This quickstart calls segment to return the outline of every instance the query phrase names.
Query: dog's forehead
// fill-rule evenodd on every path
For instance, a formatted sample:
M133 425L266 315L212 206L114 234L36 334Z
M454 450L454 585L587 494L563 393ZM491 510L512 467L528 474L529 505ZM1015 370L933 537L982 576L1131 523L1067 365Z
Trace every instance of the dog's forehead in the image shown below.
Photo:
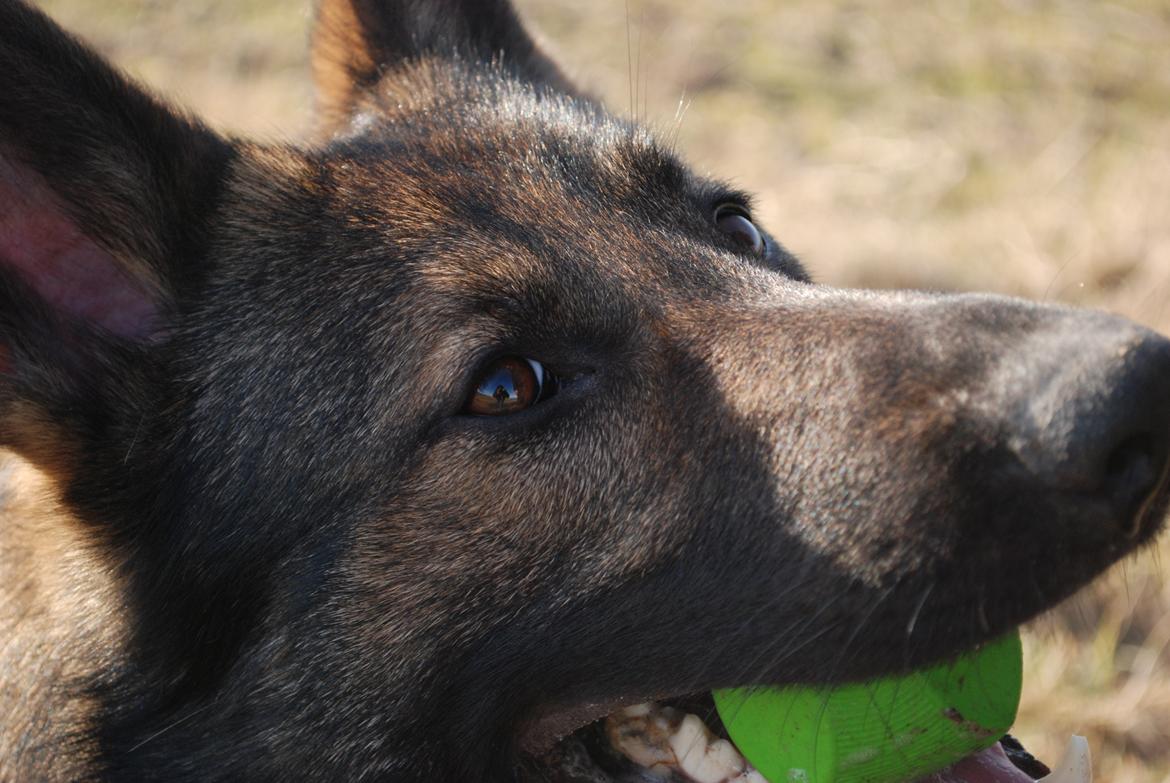
M709 293L719 290L719 253L695 251L694 235L710 229L710 197L717 187L694 176L674 153L645 129L615 118L588 101L538 93L520 85L505 83L466 99L455 94L357 119L354 133L323 149L319 162L331 183L334 210L350 225L361 224L371 238L449 289L488 293L516 287L514 281L559 278L558 287L564 290L565 275L581 277L577 291L613 292L615 285L645 287L682 276Z
M461 203L501 214L523 211L528 221L556 215L559 210L659 214L690 198L700 184L680 160L643 128L611 117L591 104L557 96L542 96L517 87L494 100L438 101L416 111L360 116L353 127L360 132L343 138L327 150L326 162L347 186L372 197L371 204L382 204L389 219L401 217L402 205L393 196L457 208Z

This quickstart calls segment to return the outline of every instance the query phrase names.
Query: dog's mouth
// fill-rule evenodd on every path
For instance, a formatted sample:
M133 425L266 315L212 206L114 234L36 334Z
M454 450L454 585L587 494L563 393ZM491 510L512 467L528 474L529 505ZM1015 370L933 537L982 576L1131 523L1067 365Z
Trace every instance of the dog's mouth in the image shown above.
M586 723L560 739L550 739L549 732L605 708L601 705L552 714L530 726L520 739L524 757L517 779L532 783L789 783L785 781L767 781L744 757L729 736L708 693L624 706ZM1005 736L998 743L953 765L919 779L917 783L1031 783L1039 779L1049 783L1091 783L1087 764L1063 762L1055 773L1031 755L1013 737Z

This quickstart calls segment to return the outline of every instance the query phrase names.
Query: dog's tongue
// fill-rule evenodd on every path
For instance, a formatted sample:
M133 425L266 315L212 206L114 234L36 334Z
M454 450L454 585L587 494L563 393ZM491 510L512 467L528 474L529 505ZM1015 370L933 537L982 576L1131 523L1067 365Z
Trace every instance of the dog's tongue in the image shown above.
M971 756L944 770L929 776L918 783L1033 783L1032 778L1014 765L1008 757L999 743L992 747ZM1091 756L1087 741L1084 737L1073 735L1070 739L1063 756L1051 772L1040 779L1038 783L1092 783Z
M1009 759L1000 745L996 744L990 748L967 757L951 767L925 778L921 783L1034 783L1033 779L1014 765Z

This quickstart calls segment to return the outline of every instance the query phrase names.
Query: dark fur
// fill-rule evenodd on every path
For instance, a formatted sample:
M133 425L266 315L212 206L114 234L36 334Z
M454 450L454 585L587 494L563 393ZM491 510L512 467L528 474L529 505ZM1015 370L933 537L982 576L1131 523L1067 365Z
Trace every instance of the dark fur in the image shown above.
M1040 613L1152 536L1160 524L1170 373L1168 343L1119 319L990 297L838 291L814 285L774 240L768 259L747 258L714 227L713 207L741 196L689 172L666 147L574 91L525 34L505 0L324 0L312 58L321 93L322 142L304 149L226 140L148 97L27 5L0 0L0 210L0 230L37 239L28 215L80 233L81 261L66 269L99 282L64 295L0 240L0 436L40 473L14 462L0 554L0 750L0 778L508 780L529 752L522 739L552 713L739 684L852 679L944 659ZM483 419L460 414L476 375L494 356L535 356L570 380L556 397L518 415ZM99 304L129 301L127 320Z

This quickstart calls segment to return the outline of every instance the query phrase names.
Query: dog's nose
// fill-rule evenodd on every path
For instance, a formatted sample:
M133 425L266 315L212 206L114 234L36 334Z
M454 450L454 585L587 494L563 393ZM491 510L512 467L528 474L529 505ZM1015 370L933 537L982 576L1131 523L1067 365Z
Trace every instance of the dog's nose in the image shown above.
M1170 456L1170 340L1120 319L1104 317L1085 323L1068 322L1036 338L1038 343L1031 346L1017 404L1009 445L1029 470L1047 485L1094 502L1104 502L1124 534L1135 537L1159 522L1147 509L1167 479Z

